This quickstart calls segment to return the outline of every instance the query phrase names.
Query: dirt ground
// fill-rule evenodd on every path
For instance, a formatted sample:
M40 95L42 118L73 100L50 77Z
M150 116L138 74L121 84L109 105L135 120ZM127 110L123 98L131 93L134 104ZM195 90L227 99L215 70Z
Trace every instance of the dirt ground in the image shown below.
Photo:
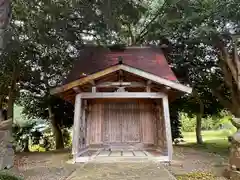
M186 147L185 147L178 146L174 147L174 152L173 161L171 166L167 167L172 173L176 175L180 175L189 173L194 172L208 172L212 173L218 177L217 179L225 179L222 175L225 168L227 168L227 161L228 163L227 157L223 157L217 154L209 153L203 151L190 148Z
M11 170L15 175L19 175L23 177L24 179L25 180L64 180L74 172L78 166L71 164L66 163L66 162L69 158L69 152L67 151L56 152L58 151L54 152L38 153L25 153L17 154L15 160L15 167Z
M24 153L16 155L15 166L11 171L17 175L21 175L26 180L76 180L81 179L79 175L81 175L82 179L94 180L101 179L111 180L120 177L131 180L136 179L153 179L159 177L160 169L162 169L162 165L158 164L151 163L127 164L116 163L112 164L99 164L89 163L84 165L80 164L75 165L66 163L69 158L69 152L48 152L46 153L30 153L24 154ZM226 159L218 155L204 152L190 148L182 147L175 147L174 160L171 166L165 166L172 174L177 175L189 173L195 171L199 171L210 172L214 174L219 177L216 179L225 179L222 177L222 173L225 167L224 165L227 161ZM75 175L80 178L73 178L75 173Z

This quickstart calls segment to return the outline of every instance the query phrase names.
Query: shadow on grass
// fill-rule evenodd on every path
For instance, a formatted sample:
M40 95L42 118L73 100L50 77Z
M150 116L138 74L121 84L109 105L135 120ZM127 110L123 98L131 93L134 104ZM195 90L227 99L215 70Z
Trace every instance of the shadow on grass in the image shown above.
M224 157L227 157L229 155L229 151L230 145L226 139L221 139L217 140L208 140L206 141L202 144L193 143L179 144L175 146L180 147L186 147L193 148L198 150L202 150L207 152L220 155Z

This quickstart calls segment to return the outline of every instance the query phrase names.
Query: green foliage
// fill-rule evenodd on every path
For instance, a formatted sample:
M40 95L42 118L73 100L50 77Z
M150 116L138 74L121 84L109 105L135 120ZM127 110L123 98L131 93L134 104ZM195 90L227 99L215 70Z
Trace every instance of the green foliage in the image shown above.
M65 128L66 129L61 130L63 131L64 143L64 147L67 148L71 147L72 143L72 141L69 130Z
M48 148L48 150L41 146L42 145L34 144L36 145L31 145L29 149L31 152L44 152L49 150Z
M187 132L193 132L195 131L196 123L196 119L194 118L190 118L186 115L185 114L181 114L182 127L182 131Z
M202 130L218 130L222 127L226 132L227 133L231 133L231 132L234 128L235 127L231 124L230 117L231 116L223 114L225 115L223 116L209 116L202 119ZM184 132L194 132L196 127L196 116L188 116L187 114L183 113L181 113L182 130Z
M0 180L23 180L23 178L17 177L4 172L0 172Z
M188 114L181 114L182 126L182 130L185 132L191 132L195 131L196 125L196 116L190 117L186 115ZM208 130L217 129L220 127L216 127L215 122L211 119L213 118L207 117L209 118L203 118L202 123L202 130Z
M165 5L162 9L162 11L153 24L154 30L149 31L144 40L149 40L153 42L160 38L159 42L168 40L166 44L169 46L164 51L167 56L169 61L172 65L175 72L181 82L189 84L194 88L195 94L193 97L189 96L184 97L181 106L185 112L194 114L199 112L199 104L202 103L204 107L204 115L206 116L219 113L224 107L234 113L239 112L236 98L239 97L233 82L231 84L232 78L231 73L227 75L224 71L226 71L226 59L229 59L221 56L222 52L217 48L221 42L226 49L229 57L232 55L232 47L230 43L233 42L233 34L235 34L235 38L239 33L239 22L240 14L239 12L233 13L232 9L235 9L235 6L240 6L240 2L237 0L229 1L225 0L190 1L181 0L179 1L166 1Z
M43 135L43 131L42 133L38 127L37 128L37 124L38 123L29 121L30 122L26 123L22 126L18 125L19 124L14 124L13 127L13 134L15 150L18 151L23 151L28 152L29 150L30 142L31 140L31 145L34 145L39 144L40 140Z
M172 103L170 105L170 114L171 124L172 140L174 141L180 138L182 138L181 127L182 125L180 117L178 110L178 107L174 105L176 104Z
M55 119L57 120L59 125L63 128L68 127L68 128L72 126L73 122L73 112L74 108L72 104L61 99L57 97L53 96L47 99L43 98L37 98L27 93L23 93L21 97L18 102L20 104L24 107L23 112L26 116L28 119L35 118L48 119L49 117L48 107L51 106L52 108L53 114L55 115Z

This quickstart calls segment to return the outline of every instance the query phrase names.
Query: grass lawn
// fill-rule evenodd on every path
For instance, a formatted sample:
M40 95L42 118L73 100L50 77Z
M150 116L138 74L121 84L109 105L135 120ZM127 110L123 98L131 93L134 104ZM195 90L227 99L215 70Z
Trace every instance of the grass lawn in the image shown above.
M228 156L229 151L229 147L228 136L233 134L234 130L233 131L225 130L218 130L214 131L202 131L202 133L204 144L200 145L196 144L196 137L195 132L185 132L183 133L183 137L186 142L187 143L181 146L183 146L201 149L206 151L224 156Z
M207 180L216 180L216 178L212 173L198 172L192 172L194 173L190 173L185 175L181 175L177 176L177 180L200 180L198 179Z

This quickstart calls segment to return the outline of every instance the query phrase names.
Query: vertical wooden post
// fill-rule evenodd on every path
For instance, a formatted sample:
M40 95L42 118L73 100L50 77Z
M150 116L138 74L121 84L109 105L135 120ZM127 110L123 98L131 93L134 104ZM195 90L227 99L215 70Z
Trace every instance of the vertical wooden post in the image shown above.
M81 105L82 103L81 98L81 94L77 94L75 98L75 103L74 118L73 133L72 148L72 152L74 160L75 162L79 151L79 144L80 128L81 112Z
M146 92L151 92L151 83L153 83L149 80L148 82L147 80Z
M170 121L169 106L168 97L167 95L162 98L163 104L163 111L165 126L166 135L167 143L168 154L169 160L170 162L172 159L173 149L172 140L171 125Z
M97 91L96 86L93 86L92 89L92 93L96 93Z
M151 89L150 85L147 85L146 90L146 92L151 92Z
M82 148L85 148L86 146L86 112L87 104L87 100L83 100L83 105L82 118L82 122L81 127L82 125L81 132L81 137L82 141L81 139L82 144Z

